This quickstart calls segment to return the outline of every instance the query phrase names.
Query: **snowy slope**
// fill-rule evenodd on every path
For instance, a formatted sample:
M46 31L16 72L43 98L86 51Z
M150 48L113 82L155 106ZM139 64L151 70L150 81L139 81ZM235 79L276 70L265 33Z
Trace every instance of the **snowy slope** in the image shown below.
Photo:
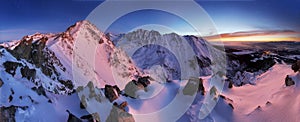
M61 61L66 63L64 65L69 65L67 71L72 72L75 80L75 86L86 85L88 81L91 81L99 87L103 87L105 84L109 84L114 85L119 83L123 89L125 83L134 77L134 75L138 75L139 72L131 61L131 59L121 50L117 49L105 34L100 31L93 25L87 21L81 21L70 27L63 33L48 43L50 50L57 54ZM125 73L126 77L123 76ZM94 82L99 81L101 82Z
M1 54L0 67L1 73L0 73L2 84L0 91L1 96L0 99L1 107L6 107L17 106L16 112L11 114L14 114L16 121L66 121L68 116L67 112L64 110L75 110L82 114L89 114L83 110L78 110L78 106L79 102L77 95L75 94L69 96L67 95L60 95L52 91L57 91L61 94L66 94L58 89L65 87L64 85L51 79L44 75L41 71L37 70L35 80L36 82L32 81L32 79L28 80L27 78L22 75L20 66L15 70L16 74L12 75L6 72L5 66L3 66L3 63L10 61L19 63L23 65L27 65L31 68L36 67L23 60L19 61L3 48L0 50ZM41 116L46 115L48 116Z
M256 85L246 85L242 87L235 87L231 90L224 93L225 95L233 100L233 105L235 108L234 112L233 117L235 121L291 121L295 121L300 119L298 115L299 113L299 93L300 95L299 87L300 77L299 73L295 73L291 70L290 65L282 64L277 64L268 71L257 78ZM296 82L296 86L290 86L288 87L284 85L286 75L291 75Z

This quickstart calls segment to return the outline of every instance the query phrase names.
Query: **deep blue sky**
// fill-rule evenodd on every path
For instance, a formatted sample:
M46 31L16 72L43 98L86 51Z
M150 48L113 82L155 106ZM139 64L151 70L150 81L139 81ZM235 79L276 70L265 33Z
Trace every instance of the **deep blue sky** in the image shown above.
M0 0L0 40L6 40L19 39L23 36L37 32L43 32L41 33L51 32L55 33L64 31L69 26L77 21L85 19L90 12L102 2L94 0L90 1L79 0L75 1L63 0L41 0L43 1L35 0L30 1L26 0ZM300 0L244 0L240 1L236 0L229 0L231 1L222 0L212 1L206 0L197 1L208 13L214 21L219 32L221 33L256 30L291 30L300 31ZM184 24L179 24L182 22L179 18L163 12L143 11L146 13L136 12L124 17L119 23L115 23L110 30L116 32L126 32L135 27L137 23L142 24L148 23L149 24L154 23L169 26L174 26L174 28L183 28ZM145 17L146 14L149 17ZM152 20L148 18L153 18Z

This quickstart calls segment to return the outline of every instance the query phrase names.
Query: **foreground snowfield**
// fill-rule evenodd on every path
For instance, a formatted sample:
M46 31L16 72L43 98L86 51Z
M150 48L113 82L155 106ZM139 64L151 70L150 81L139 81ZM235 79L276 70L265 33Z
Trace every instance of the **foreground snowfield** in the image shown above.
M291 70L290 65L282 64L276 64L268 71L257 78L256 85L246 85L242 87L235 87L232 89L224 92L223 94L233 100L234 108L234 113L233 115L234 121L278 121L299 121L300 119L299 113L300 109L300 87L299 83L300 75L295 73ZM294 80L297 81L296 86L291 86L287 87L284 83L286 75L284 74L294 75Z

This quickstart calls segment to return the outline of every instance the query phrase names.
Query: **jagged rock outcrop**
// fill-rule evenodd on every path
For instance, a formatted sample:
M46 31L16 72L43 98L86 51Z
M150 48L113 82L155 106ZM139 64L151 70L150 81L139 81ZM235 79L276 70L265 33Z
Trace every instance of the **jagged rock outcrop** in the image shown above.
M124 91L126 96L133 97L131 98L136 98L140 97L135 93L139 90L145 90L145 89L150 83L150 78L149 76L146 76L138 78L137 82L136 80L133 80L126 84Z
M134 80L130 81L130 82L126 84L124 91L126 96L128 96L134 98L138 98L137 93L136 95L136 91L143 89L144 87L140 85L139 87L136 83L138 81L135 80Z
M285 84L286 86L290 86L295 84L295 82L288 74L285 79Z
M3 122L13 122L17 121L15 119L15 113L17 110L19 108L23 110L25 110L29 107L27 106L22 106L24 107L20 106L10 106L8 107L0 107L0 121Z
M135 122L134 118L133 118L132 114L129 113L124 111L124 110L121 109L117 107L113 106L111 111L106 121L107 122Z
M82 95L80 99L80 108L82 109L86 109L87 105L87 103L86 99L84 95Z
M3 82L1 78L0 79L0 89L4 83Z
M13 76L17 73L20 72L19 76L22 76L22 78L26 78L27 80L32 82L37 87L41 86L49 92L57 94L69 94L73 92L74 85L72 81L64 74L65 68L60 62L60 60L55 56L54 52L50 51L46 45L49 35L39 34L35 34L30 36L26 36L21 40L14 42L13 46L8 46L1 50L3 55L4 59L7 59L3 64L5 71Z
M296 61L293 65L292 63L292 67L291 67L294 72L300 72L300 60Z
M219 97L226 101L231 108L234 109L233 103L233 99L232 101L231 99L226 97L227 96L221 95L219 95Z
M203 85L203 80L200 78L190 78L188 82L184 88L183 89L183 94L186 95L190 95L190 96L194 95L197 91L200 92L203 96L205 93L205 89Z
M36 74L36 70L35 69L31 69L27 66L23 67L22 66L21 71L22 77L24 77L28 79L29 80L31 80L35 79Z
M150 83L150 79L149 81L150 77L148 76L144 76L146 77L142 77L138 78L138 80L137 84L141 84L145 87L147 87Z
M80 118L89 122L100 122L100 117L98 113L94 113L86 115L80 117Z
M30 88L37 93L39 95L47 96L46 95L45 89L41 86L37 87Z
M254 73L249 72L245 71L243 72L237 71L239 72L236 72L235 76L230 79L234 81L234 85L239 86L241 86L245 84L253 84L251 85L255 84L255 82L256 78Z
M205 93L205 89L203 83L203 79L201 78L199 79L198 92L200 92L203 96Z
M56 74L56 79L59 74L54 66L54 64L59 65L62 70L64 69L64 68L53 52L49 50L46 46L46 42L48 41L48 37L44 36L37 40L35 40L33 39L34 35L30 37L28 36L23 37L23 38L17 46L12 50L8 50L16 59L21 60L19 59L24 59L30 63L34 64L36 67L41 68L42 72L46 75L50 77L53 75L51 74Z
M250 84L254 85L255 84L256 76L257 76L265 72L269 69L276 64L276 62L273 58L265 56L264 57L262 53L257 52L253 52L248 54L238 54L234 53L237 51L241 51L241 50L229 49L226 50L227 54L227 61L226 74L227 80L229 83L231 88L232 85L237 86L241 86L246 84Z
M49 49L49 43L54 43L54 38L60 35L58 34L43 34L38 33L24 37L20 40L15 42L13 46L9 46L5 48L7 52L5 53L10 53L13 57L17 59L16 63L21 63L20 71L23 77L33 82L38 86L42 85L47 90L58 94L69 93L73 92L74 85L71 80L69 76L66 72L66 68L61 62L58 58L56 53ZM51 79L48 80L53 80L51 84L46 84L41 82L44 76L41 75L44 75ZM4 54L8 57L10 55ZM53 83L57 81L59 83ZM56 86L51 86L54 85Z
M128 105L127 101L122 102L121 104L119 104L115 102L112 104L116 107L117 107L122 110L127 112L129 112L125 110Z
M13 76L16 74L16 70L19 66L23 66L21 63L9 61L7 61L3 63L3 65L5 69L5 71Z
M119 86L114 85L116 86L106 85L105 86L104 90L105 88L105 95L107 99L109 99L110 102L112 102L118 98L120 94L121 91L120 90L118 87Z
M68 122L81 122L83 121L74 115L68 110L65 111L67 111L69 115L67 121Z

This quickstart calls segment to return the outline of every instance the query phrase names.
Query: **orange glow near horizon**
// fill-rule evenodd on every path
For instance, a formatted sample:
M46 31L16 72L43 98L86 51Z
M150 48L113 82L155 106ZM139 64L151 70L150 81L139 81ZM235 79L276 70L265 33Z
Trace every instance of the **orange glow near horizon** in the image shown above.
M256 42L261 41L259 42L277 41L300 41L300 32L280 32L272 33L268 32L270 33L240 33L226 34L222 34L219 36L214 36L206 37L204 38L210 41L225 41L223 42L230 41L234 41L238 42L245 41L252 41Z

